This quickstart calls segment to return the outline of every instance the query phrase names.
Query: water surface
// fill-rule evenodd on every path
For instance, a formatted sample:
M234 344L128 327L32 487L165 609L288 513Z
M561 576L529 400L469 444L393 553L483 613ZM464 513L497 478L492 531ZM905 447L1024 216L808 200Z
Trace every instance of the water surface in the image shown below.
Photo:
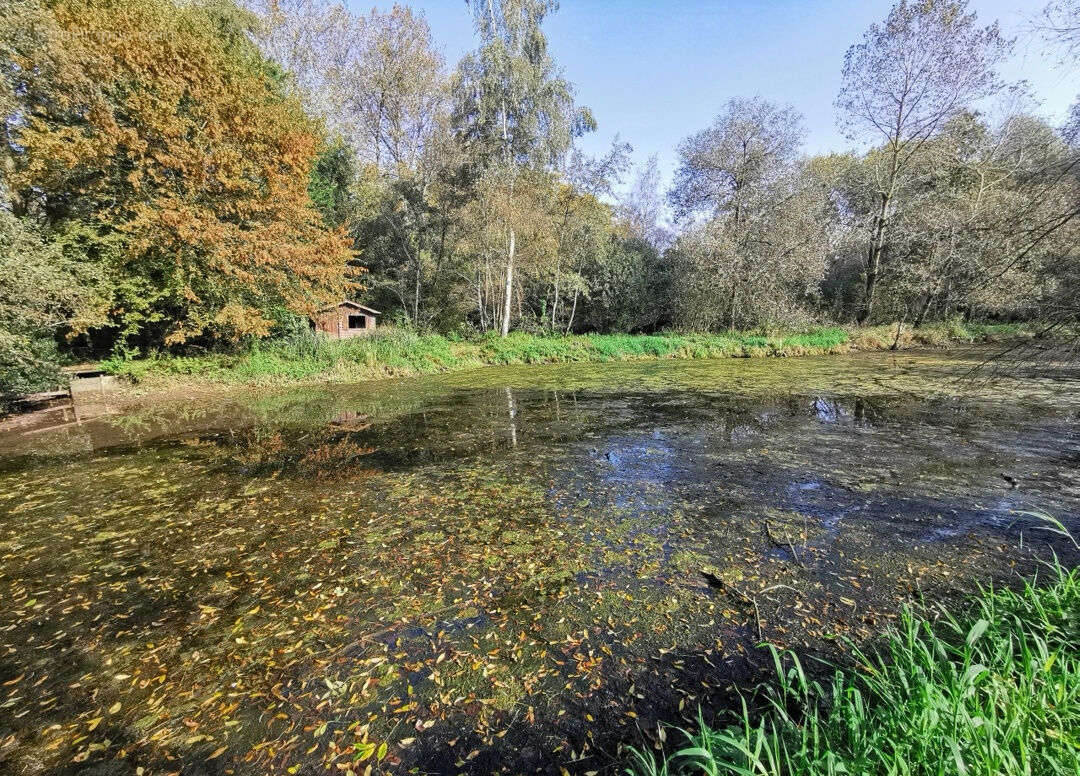
M1079 371L1064 364L1032 376L970 374L989 351L867 355L820 358L515 367L357 385L246 392L159 403L52 428L19 426L0 433L0 769L22 772L322 773L373 770L449 773L614 771L624 745L656 742L658 724L730 705L766 664L756 644L764 640L809 656L842 661L844 639L871 639L907 601L948 599L979 581L1014 582L1053 541L1025 511L1046 510L1075 529L1080 490Z

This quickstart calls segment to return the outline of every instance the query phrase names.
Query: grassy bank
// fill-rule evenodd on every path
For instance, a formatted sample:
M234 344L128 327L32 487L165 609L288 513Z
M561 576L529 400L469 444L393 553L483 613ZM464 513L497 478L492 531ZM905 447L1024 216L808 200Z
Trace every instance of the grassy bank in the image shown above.
M265 341L242 353L190 356L156 355L141 359L104 361L103 366L107 372L138 382L171 381L205 381L238 384L273 384L314 380L351 381L387 376L423 374L493 365L621 361L667 358L708 358L819 355L858 350L884 350L892 346L896 338L896 327L853 328L823 327L800 332L773 334L758 333L626 335L622 334L549 336L514 333L506 338L493 336L465 339L387 329L370 337L339 341L304 338L300 341ZM1036 328L1028 325L964 325L953 323L904 330L898 346L938 346L1032 335Z
M663 760L638 751L634 769L641 776L664 774L731 774L765 776L823 776L834 774L941 776L972 774L988 776L1080 773L1080 601L1080 570L1068 571L1054 566L1043 585L1029 584L1020 592L985 590L962 615L905 612L899 627L889 632L878 649L868 653L855 650L855 671L838 671L829 682L819 683L808 678L799 662L774 653L777 668L775 681L763 689L763 713L744 710L726 727L714 728L702 723L698 733L671 733L669 740L682 736L686 746Z

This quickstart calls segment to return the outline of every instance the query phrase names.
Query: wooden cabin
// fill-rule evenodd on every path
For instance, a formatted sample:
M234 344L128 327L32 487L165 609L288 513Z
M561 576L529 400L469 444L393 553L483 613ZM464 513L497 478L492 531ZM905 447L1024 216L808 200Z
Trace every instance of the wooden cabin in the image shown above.
M344 300L319 311L312 321L315 330L324 334L333 339L344 339L371 334L376 328L376 318L381 312L348 300Z

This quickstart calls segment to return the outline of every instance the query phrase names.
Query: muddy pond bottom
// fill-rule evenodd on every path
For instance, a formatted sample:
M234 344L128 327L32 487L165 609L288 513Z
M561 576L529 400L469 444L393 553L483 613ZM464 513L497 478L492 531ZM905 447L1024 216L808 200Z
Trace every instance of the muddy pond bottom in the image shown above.
M0 772L217 774L617 772L627 747L656 745L660 723L682 723L732 707L772 663L762 641L825 660L843 661L845 640L870 641L912 600L956 600L980 583L1011 583L1054 549L1076 562L1029 511L1047 512L1077 531L1080 497L1080 371L1067 365L1041 365L1039 373L969 374L992 350L956 353L870 354L808 359L518 367L362 385L229 393L196 402L157 404L51 428L0 430Z

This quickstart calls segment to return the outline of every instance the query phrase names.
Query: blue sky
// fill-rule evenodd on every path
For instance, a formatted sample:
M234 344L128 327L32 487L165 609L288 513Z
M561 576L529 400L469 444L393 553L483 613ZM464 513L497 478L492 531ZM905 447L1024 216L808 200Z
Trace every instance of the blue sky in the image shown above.
M808 152L841 150L849 146L837 128L832 104L838 91L843 54L872 21L883 19L892 3L886 0L593 0L562 0L560 10L545 24L551 51L576 89L578 101L594 110L600 129L580 143L588 153L605 151L616 133L634 146L636 163L658 153L666 180L674 168L676 144L685 136L706 126L730 97L759 95L795 106L806 118ZM1024 30L1025 24L1043 4L1043 0L971 0L983 24L998 19L1007 34L1019 37L1014 55L1002 75L1011 80L1026 79L1040 102L1039 111L1051 120L1059 121L1080 90L1077 73L1063 71ZM424 12L450 66L477 44L464 0L398 0ZM355 10L364 10L368 3L348 0Z

